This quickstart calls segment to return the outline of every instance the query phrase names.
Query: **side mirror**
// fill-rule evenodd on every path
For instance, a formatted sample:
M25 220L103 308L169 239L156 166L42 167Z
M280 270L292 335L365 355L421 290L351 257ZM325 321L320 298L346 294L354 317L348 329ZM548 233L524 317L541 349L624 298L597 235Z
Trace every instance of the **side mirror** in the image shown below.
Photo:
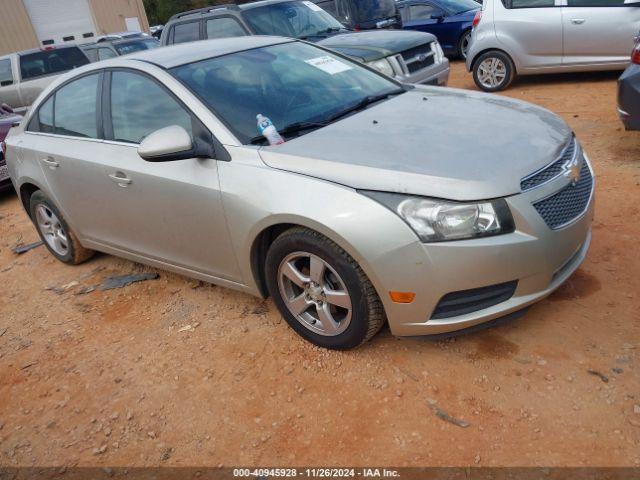
M161 162L188 159L198 156L191 137L189 133L182 127L174 125L156 131L147 136L138 147L138 153L144 160L152 162Z
M439 22L443 21L445 16L444 15L443 13L435 13L431 15L431 19L437 20Z

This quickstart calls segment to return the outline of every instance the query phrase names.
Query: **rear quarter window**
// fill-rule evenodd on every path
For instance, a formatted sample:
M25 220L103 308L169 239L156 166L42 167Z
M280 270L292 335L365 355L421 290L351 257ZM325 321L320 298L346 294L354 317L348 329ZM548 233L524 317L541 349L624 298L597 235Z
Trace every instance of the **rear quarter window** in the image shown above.
M44 76L62 73L87 64L89 63L89 59L78 47L41 51L20 56L20 65L21 77L23 81Z
M0 86L4 86L9 85L13 82L13 75L11 61L8 57L7 59L0 60Z
M196 41L200 39L200 22L189 22L187 23L176 24L173 28L172 37L173 41L172 43L176 44L189 42Z

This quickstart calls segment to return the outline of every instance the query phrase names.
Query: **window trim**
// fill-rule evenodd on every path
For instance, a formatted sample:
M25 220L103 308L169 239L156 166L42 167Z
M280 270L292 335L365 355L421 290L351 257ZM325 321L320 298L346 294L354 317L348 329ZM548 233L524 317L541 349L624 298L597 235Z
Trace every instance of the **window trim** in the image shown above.
M230 18L234 20L241 28L245 32L245 36L250 36L251 34L243 24L236 16L229 14L222 14L204 18L202 22L203 26L203 30L201 39L206 40L210 39L208 36L207 22L215 20L222 18ZM223 38L224 37L215 37L211 39ZM234 38L233 36L228 38Z
M513 0L502 0L503 6L508 10L517 10L532 9L555 8L559 8L563 6L558 3L565 0L554 0L554 5L536 6L513 7Z
M104 136L101 95L103 89L104 77L104 69L99 70L94 70L84 73L66 81L51 92L40 102L37 108L30 115L26 124L25 133L31 134L51 136L59 138L68 138L76 140L93 141L104 141ZM60 90L75 81L93 75L99 75L96 96L96 122L97 138L87 137L80 137L62 134L56 132L56 124L55 119L56 113L56 95ZM38 122L38 130L32 130L32 124L34 120L39 119L39 115L40 109L53 97L52 113L53 133L43 132L39 131L40 126Z

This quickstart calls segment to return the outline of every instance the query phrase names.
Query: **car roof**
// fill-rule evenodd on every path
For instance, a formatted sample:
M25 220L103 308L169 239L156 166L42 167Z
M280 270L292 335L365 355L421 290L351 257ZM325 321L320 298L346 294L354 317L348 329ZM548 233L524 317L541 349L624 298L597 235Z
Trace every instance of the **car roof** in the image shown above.
M271 36L244 36L184 43L171 46L138 52L128 55L127 59L141 61L154 64L163 68L168 69L178 66L246 50L296 41L290 38Z
M299 0L260 0L258 1L241 4L225 4L213 5L208 7L186 11L175 15L166 23L185 20L192 20L195 18L223 13L227 13L237 11L249 10L255 8L270 5L290 2Z

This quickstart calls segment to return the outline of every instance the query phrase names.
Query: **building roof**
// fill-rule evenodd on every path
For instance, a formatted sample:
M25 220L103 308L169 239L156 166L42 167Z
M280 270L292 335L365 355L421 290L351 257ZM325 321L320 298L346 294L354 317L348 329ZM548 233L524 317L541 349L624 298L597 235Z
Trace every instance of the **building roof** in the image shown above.
M133 53L127 56L127 59L142 61L154 64L166 69L210 58L217 57L241 51L272 45L291 42L296 40L288 38L272 36L245 36L211 40L206 40L181 44Z

